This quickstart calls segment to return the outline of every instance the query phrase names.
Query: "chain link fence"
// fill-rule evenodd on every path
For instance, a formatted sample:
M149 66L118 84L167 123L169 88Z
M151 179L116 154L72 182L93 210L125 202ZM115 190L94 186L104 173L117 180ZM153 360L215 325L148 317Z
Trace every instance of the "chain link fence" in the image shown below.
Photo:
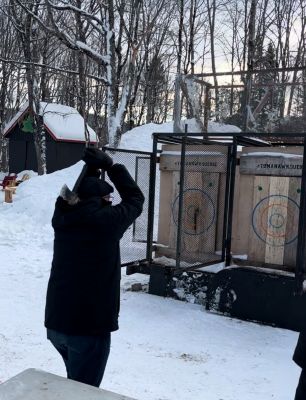
M135 180L145 196L145 200L141 216L128 229L121 240L121 260L122 266L145 260L147 256L148 215L149 190L151 153L132 151L133 150L114 149L105 147L105 151L111 155L115 163L123 164L128 170L131 175ZM113 205L120 203L121 199L119 194L115 189L114 196ZM112 184L106 175L106 180L111 184Z
M186 135L155 134L155 140L163 145L160 157L160 189L158 244L157 255L172 259L176 268L195 269L223 261L229 266L232 260L239 265L251 265L256 267L271 268L291 272L301 270L304 258L298 254L304 252L305 244L300 233L301 228L301 213L304 140L303 134L290 135L286 134L271 135L254 133L226 133L219 137L216 133L205 139L198 134Z
M177 182L177 186L172 205L172 213L173 225L180 237L176 237L177 249L179 250L180 262L202 264L221 261L224 215L227 156L227 150L221 151L221 146L198 146L186 145L185 154L185 166L184 171L182 200L180 209L179 198L181 194L179 193L180 181ZM180 220L181 225L180 230L178 225Z
M159 217L157 247L157 258L164 257L171 259L166 262L178 268L192 269L222 261L224 257L224 249L226 196L228 189L229 168L228 159L228 146L224 145L203 143L205 141L186 138L186 144L182 143L181 138L176 145L173 135L170 140L172 144L164 144L161 149L159 166L160 174L160 186Z
M107 148L115 162L124 164L141 188L145 196L144 212L128 230L121 241L122 257L123 265L142 261L155 262L177 269L195 270L225 261L228 266L233 259L235 264L283 270L290 272L299 271L301 277L304 273L304 261L306 231L301 224L303 219L300 215L306 214L306 202L303 206L303 167L304 139L302 134L290 135L280 134L276 137L271 135L268 141L266 134L248 133L223 134L218 138L217 134L204 138L197 134L176 136L164 133L154 135L153 153L142 152ZM115 193L114 205L120 201L119 193Z

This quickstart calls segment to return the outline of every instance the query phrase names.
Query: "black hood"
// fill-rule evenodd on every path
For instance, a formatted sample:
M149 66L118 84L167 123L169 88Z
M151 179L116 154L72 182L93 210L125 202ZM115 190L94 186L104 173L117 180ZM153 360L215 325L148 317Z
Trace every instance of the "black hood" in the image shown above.
M65 200L60 196L59 196L56 201L54 214L52 220L52 224L53 228L63 229L63 228L81 224L93 219L95 213L97 213L103 207L110 206L112 203L98 197L93 197L80 201L73 205L71 205Z

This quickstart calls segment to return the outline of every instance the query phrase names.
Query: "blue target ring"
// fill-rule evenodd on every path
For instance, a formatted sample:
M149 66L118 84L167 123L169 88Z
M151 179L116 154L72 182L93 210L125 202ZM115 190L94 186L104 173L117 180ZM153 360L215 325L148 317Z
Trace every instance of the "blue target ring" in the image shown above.
M194 189L190 188L192 189L187 189L183 192L183 209L182 213L183 217L183 232L188 235L200 235L206 232L211 228L215 221L216 217L216 211L214 203L212 199L209 194L204 191L200 189ZM184 224L184 217L188 221L194 217L196 212L200 220L201 228L195 232ZM197 205L193 204L188 204L188 200L188 195L199 196L201 201L205 201L208 205L205 210L200 209ZM179 195L175 199L172 206L172 217L174 222L177 227L178 223L178 217ZM187 204L184 204L186 202Z
M285 220L284 216L283 215L279 213L274 213L276 214L272 214L269 219L269 223L273 228L278 229L282 228L284 226ZM278 221L279 220L281 221Z
M297 202L289 197L284 195L271 195L260 200L254 208L252 214L252 228L257 237L266 244L276 247L281 247L292 243L298 238L297 226L291 226L289 232L286 232L288 221L288 217L293 218L294 214L299 212L299 206ZM285 239L283 244L276 244L275 241L281 238ZM286 218L281 212L282 209L286 209ZM286 200L286 205L278 202L281 200ZM267 226L264 226L263 220L267 222Z

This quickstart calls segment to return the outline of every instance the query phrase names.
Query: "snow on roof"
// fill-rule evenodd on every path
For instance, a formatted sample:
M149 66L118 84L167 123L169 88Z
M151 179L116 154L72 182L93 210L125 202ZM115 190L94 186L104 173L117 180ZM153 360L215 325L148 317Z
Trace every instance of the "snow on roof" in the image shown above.
M84 127L84 120L77 110L69 106L58 104L41 102L40 115L43 115L44 125L53 138L58 141L85 142ZM28 110L28 103L25 103L11 121L4 127L4 135L7 135L9 132ZM92 128L87 125L91 142L96 142L97 138L96 134Z
M71 107L63 105L51 103L43 103L42 101L40 113L43 117L45 126L52 132L57 140L80 141L85 141L84 128L84 121L83 117L79 114L77 110ZM87 124L90 137L90 141L95 142L97 141L97 137L95 132Z
M186 151L185 154L187 156L203 156L201 157L208 156L214 156L225 155L221 152L213 151ZM167 150L169 151L163 151L161 155L176 156L180 156L182 152L178 151L173 151Z
M28 102L27 102L23 104L20 109L16 114L4 127L4 132L3 130L4 136L8 134L8 133L15 125L18 121L22 119L23 114L25 114L28 109Z
M252 152L241 154L242 157L248 156L265 157L275 157L292 158L303 158L303 155L293 154L288 153L272 152L262 152L258 151L260 152Z

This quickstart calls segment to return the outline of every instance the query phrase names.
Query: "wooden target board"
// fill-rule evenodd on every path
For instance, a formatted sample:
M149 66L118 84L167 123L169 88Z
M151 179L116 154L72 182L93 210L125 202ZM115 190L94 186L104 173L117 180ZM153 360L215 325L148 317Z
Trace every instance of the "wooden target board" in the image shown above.
M295 267L297 242L300 198L302 159L298 154L287 154L275 153L275 155L261 151L258 156L254 153L241 159L241 190L239 196L239 204L245 220L241 220L240 232L241 244L247 237L247 247L246 252L249 260L257 263L279 265L290 267Z
M251 260L262 261L269 264L294 265L297 241L298 222L299 210L300 184L300 178L278 177L255 177L254 182L254 191L252 213L249 241L249 254Z
M227 148L222 146L216 151L212 151L210 146L199 146L195 147L189 146L186 153L184 184L182 203L181 243L181 259L188 262L204 262L216 257L216 248L221 242L219 238L223 228L224 189L225 185L227 161ZM177 146L164 146L160 161L161 180L160 193L160 204L158 242L165 246L157 250L157 256L165 255L171 257L175 257L176 253L178 228L180 184L180 168L181 156Z
M194 255L202 253L211 253L215 251L217 216L218 193L219 185L219 174L215 173L210 173L204 174L197 172L186 175L185 182L185 189L183 193L182 228L181 250L185 253L194 253ZM175 249L177 237L179 199L179 173L173 173L173 195L174 193L171 209L170 241L169 246Z

